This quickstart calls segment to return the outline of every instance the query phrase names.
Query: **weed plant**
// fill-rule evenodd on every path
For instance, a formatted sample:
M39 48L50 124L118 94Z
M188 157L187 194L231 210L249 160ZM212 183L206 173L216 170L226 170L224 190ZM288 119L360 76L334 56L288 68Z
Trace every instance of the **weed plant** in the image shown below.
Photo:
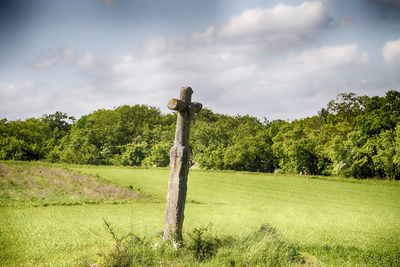
M222 238L217 237L212 231L210 226L194 229L186 235L185 241L179 249L175 249L172 243L167 241L163 241L161 235L152 240L141 237L133 233L129 233L125 235L117 235L111 226L109 222L105 221L106 228L112 239L113 245L112 249L108 252L100 256L94 266L113 267L146 266L287 266L296 264L301 265L307 262L295 246L282 238L275 228L267 224L262 225L259 230L241 238L235 238L231 236L226 236Z

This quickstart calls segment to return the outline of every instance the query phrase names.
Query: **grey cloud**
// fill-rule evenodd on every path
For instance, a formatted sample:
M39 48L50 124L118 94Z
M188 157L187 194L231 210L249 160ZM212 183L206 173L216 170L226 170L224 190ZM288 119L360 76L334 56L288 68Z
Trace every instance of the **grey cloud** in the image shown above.
M400 20L400 1L398 0L360 0L363 5L364 9L369 15L382 20L396 20L396 21Z
M219 26L210 26L203 32L196 32L189 35L169 39L161 38L149 40L144 47L149 54L169 53L171 48L177 52L182 51L184 52L189 49L198 49L203 51L209 49L215 54L218 50L222 53L227 50L235 53L259 56L258 53L265 53L265 51L277 51L294 47L300 43L309 42L313 40L316 32L328 25L330 18L325 9L321 1L305 2L297 6L279 4L274 7L262 9L261 8L246 10L239 15L233 17L223 24Z
M62 47L64 48L52 49L44 52L35 59L32 65L35 69L48 69L54 67L58 65L69 66L83 68L90 68L96 65L100 65L101 63L99 59L95 57L93 53L89 52L81 52L79 53L73 49L68 47Z

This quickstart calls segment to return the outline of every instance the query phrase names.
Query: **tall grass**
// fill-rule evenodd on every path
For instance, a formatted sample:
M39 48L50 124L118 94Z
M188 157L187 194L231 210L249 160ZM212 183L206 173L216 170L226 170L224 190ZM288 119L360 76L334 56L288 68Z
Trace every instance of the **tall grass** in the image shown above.
M108 231L114 240L112 249L97 260L96 265L100 266L109 267L148 266L270 266L288 266L296 264L312 263L304 258L293 244L283 239L278 233L276 229L269 225L262 225L259 230L240 238L225 236L221 239L214 235L209 227L197 228L188 233L182 246L177 251L171 243L162 240L161 235L154 239L150 239L130 233L122 236L118 236L113 229L109 222L105 221Z

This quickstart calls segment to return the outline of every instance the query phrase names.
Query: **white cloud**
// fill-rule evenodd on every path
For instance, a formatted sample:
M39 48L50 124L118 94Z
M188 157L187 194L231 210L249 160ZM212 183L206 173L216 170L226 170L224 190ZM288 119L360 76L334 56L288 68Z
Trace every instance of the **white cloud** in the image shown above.
M210 26L203 32L195 32L186 36L168 39L162 38L156 38L147 41L145 45L145 51L149 54L169 53L172 46L175 51L184 52L190 49L212 50L212 52L226 53L226 49L236 54L251 54L257 56L261 53L276 51L289 48L294 47L300 43L308 42L314 38L315 32L327 25L329 18L321 1L309 1L296 6L280 4L268 9L257 8L243 11L240 15L232 17L225 23L219 26Z
M77 63L80 67L84 68L88 68L93 66L95 58L93 54L89 52L86 52L77 59Z
M33 117L39 117L44 114L50 114L59 111L67 112L69 115L78 116L86 114L100 108L111 108L123 104L122 96L112 96L100 93L97 89L92 86L86 86L66 88L62 88L50 90L42 84L38 84L30 80L24 80L5 83L0 83L0 118L6 114L7 119L21 119Z
M15 83L0 83L0 91L1 99L5 99L12 100L13 98L17 98L18 93L28 92L32 91L32 90L34 86L34 82L30 80L25 80ZM9 103L10 105L13 103ZM8 101L6 102L11 102L9 101Z
M265 36L270 35L295 34L323 25L327 20L323 5L320 1L312 1L310 2L305 2L298 6L293 6L281 4L277 5L271 9L264 9L260 8L247 10L238 16L233 17L219 29L219 35L226 37L231 37L255 35L261 35Z
M115 95L124 94L134 100L142 100L146 103L164 108L166 100L170 97L175 96L180 86L187 85L193 86L195 93L194 98L216 111L226 113L248 113L262 117L269 114L275 118L291 118L303 115L294 111L296 106L305 105L301 108L303 112L313 106L324 105L335 96L337 89L342 86L342 75L357 68L361 68L368 63L368 57L366 53L362 52L356 44L346 44L337 46L327 46L289 54L281 59L266 62L250 55L232 53L228 51L221 53L221 46L210 49L202 47L191 50L182 50L181 47L171 46L168 54L134 55L127 55L116 62L112 67L112 79L99 82L99 86L104 86L104 91L111 90ZM314 114L317 110L309 110L306 115ZM360 77L353 82L358 85ZM323 84L325 92L321 92ZM312 106L309 101L314 101Z
M288 59L286 63L287 67L296 66L305 70L314 71L320 71L344 67L349 65L356 64L363 64L368 62L368 56L365 52L361 52L357 44L347 44L345 45L331 46L329 47L327 46L302 52L297 54L290 54Z
M96 62L96 58L91 52L79 53L73 49L68 47L63 47L65 48L53 49L45 52L33 63L33 67L37 69L48 69L56 65L56 64L60 65L77 66L81 68L89 68L94 66Z
M184 85L191 85L195 91L194 98L216 111L226 113L247 113L259 116L270 114L275 118L291 118L303 115L293 110L297 101L303 105L302 110L312 107L309 101L316 101L317 105L324 103L320 98L324 98L325 103L335 96L337 88L342 85L340 75L350 67L361 67L368 62L368 55L360 50L357 44L349 44L333 46L313 47L313 42L301 39L312 33L324 24L328 17L320 1L305 2L298 6L279 5L269 9L260 9L245 11L238 17L234 17L220 27L211 26L203 32L198 32L176 38L162 38L147 40L143 54L130 54L116 61L111 67L112 75L107 81L102 80L95 86L101 86L103 91L112 91L115 95L122 94L132 96L132 99L143 99L145 103L158 106L165 110L165 103L168 98L176 95L178 89ZM294 49L296 41L304 41L306 45L312 47L304 51ZM321 94L320 90L323 83L328 83L324 90L331 90L331 93ZM275 57L272 50L277 52L281 57ZM358 86L360 78L356 80Z
M342 84L341 75L351 67L357 69L368 63L368 55L360 50L357 44L348 44L333 46L313 47L313 41L304 43L312 48L302 51L293 50L296 41L302 41L304 36L310 35L325 23L328 17L320 1L304 2L300 6L279 5L269 9L248 10L219 27L211 26L203 32L198 32L175 38L159 38L146 41L143 54L129 54L115 61L111 66L111 75L100 79L94 86L106 94L112 94L114 98L123 94L132 103L145 103L158 106L165 110L165 104L168 98L175 96L181 86L190 85L195 89L194 99L200 101L217 112L230 113L247 113L259 116L266 116L277 118L291 118L305 115L315 114L316 110L309 110L313 107L325 104L336 95L336 91ZM273 56L272 50L279 52L279 58ZM323 84L329 84L324 86L325 93L320 93ZM361 78L357 78L354 82L358 85ZM301 115L298 110L303 110Z
M395 64L400 63L400 37L399 39L386 42L383 47L382 52L385 62L389 64Z
M41 69L47 69L55 65L59 60L57 56L53 56L47 55L49 56L44 56L40 58L33 64L34 68Z
M72 58L75 54L75 50L71 48L67 47L65 47L61 49L62 54L65 60L66 58L67 60Z
M51 98L45 90L41 90L32 80L24 80L8 83L0 83L0 114L8 114L6 118L12 118L40 116L47 107L51 100Z

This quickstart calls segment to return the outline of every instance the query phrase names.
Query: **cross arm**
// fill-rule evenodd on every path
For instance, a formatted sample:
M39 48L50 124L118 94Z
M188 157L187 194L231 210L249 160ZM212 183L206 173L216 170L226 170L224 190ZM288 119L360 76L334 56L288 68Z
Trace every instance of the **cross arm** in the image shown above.
M183 101L179 99L171 99L168 103L167 107L171 110L180 111L182 111L186 109L186 103Z
M202 104L197 102L192 102L190 106L191 110L195 113L198 113L202 108Z
M167 107L171 110L178 111L183 111L188 109L192 111L190 112L197 113L202 109L202 104L197 102L192 102L192 103L188 105L183 101L179 99L171 99L168 103Z

